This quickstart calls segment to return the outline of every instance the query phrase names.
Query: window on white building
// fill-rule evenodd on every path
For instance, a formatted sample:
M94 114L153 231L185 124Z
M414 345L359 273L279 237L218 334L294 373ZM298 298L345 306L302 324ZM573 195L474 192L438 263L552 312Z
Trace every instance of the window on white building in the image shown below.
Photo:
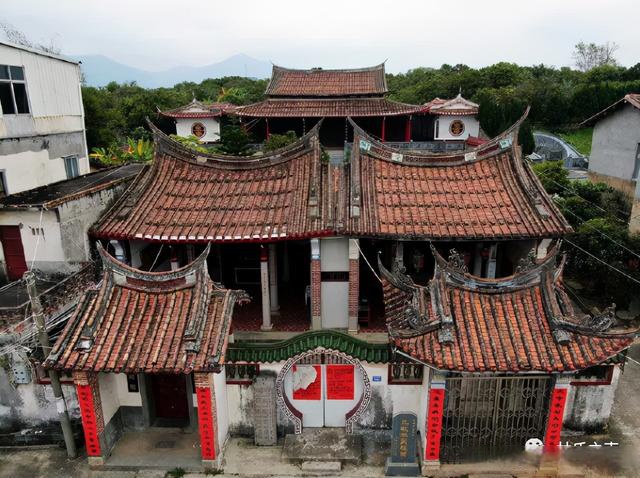
M19 66L0 65L0 105L3 114L30 114L29 104L23 67Z
M640 143L638 143L635 158L634 168L633 172L632 179L638 179L638 177L640 173Z
M74 178L79 176L78 156L74 155L73 155L63 157L64 161L66 174L68 179Z

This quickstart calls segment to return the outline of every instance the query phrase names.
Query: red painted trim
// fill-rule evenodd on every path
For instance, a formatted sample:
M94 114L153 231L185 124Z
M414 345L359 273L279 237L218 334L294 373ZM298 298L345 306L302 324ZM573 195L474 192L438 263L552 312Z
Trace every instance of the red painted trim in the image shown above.
M268 117L266 120L265 118L266 126L266 139L269 140L270 136L270 130Z
M544 443L544 453L557 453L559 449L563 420L568 390L567 388L554 388L550 400L550 407L546 433Z
M384 117L382 118L381 137L381 142L383 142L384 144L386 137L386 117Z
M440 388L438 389L431 389L429 392L429 402L427 414L427 427L425 445L425 453L424 458L428 461L435 461L439 460L440 452L440 447L442 428L442 419L444 404L445 390Z
M90 385L81 385L77 384L76 388L83 426L87 455L92 457L101 456L101 449L98 434L96 417L93 398L93 393Z
M405 133L404 138L405 142L409 142L411 141L412 123L412 117L408 116L406 120L405 127Z
M198 407L198 417L202 460L215 460L216 456L215 443L215 429L213 421L212 403L211 396L211 389L208 387L196 387L196 391Z

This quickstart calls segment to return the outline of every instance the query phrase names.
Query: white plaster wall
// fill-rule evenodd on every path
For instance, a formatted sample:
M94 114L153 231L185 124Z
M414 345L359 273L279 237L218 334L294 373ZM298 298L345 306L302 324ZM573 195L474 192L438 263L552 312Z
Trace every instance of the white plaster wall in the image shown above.
M438 135L436 137L434 132L434 138L438 140L465 140L470 136L478 137L479 133L479 122L475 116L470 115L454 116L447 115L445 116L437 116L436 121L439 121ZM451 135L449 129L451 123L456 120L459 120L463 122L465 127L463 133L458 136Z
M589 170L594 172L627 180L631 180L635 161L635 157L640 139L640 111L628 104L597 122L594 128L591 154L589 160Z
M349 271L349 261L348 257L349 247L349 242L348 238L324 238L320 240L321 264L321 271Z
M147 242L139 240L130 240L129 243L130 247L131 259L131 266L138 269L141 265L140 251L149 244Z
M48 151L45 149L38 151L26 151L18 153L6 155L0 155L0 171L5 171L5 180L8 194L13 194L55 182L67 179L64 163L64 159L60 157L51 159ZM87 157L81 157L77 159L80 175L89 173L89 163Z
M223 366L220 373L213 373L213 384L215 395L217 419L217 437L218 443L221 448L225 445L229 434L229 414L226 379L226 373Z
M176 133L178 136L187 137L192 135L192 126L196 123L201 123L205 126L206 132L204 136L198 139L203 142L215 142L220 140L220 124L218 119L214 118L204 118L200 119L176 119Z
M58 422L58 415L53 391L50 385L43 385L33 382L26 384L14 385L10 383L6 370L0 367L0 430L8 430L33 426L48 422ZM69 413L72 418L79 418L80 413L74 386L63 384L62 388Z
M349 282L321 282L321 315L323 328L348 328L348 304ZM348 238L329 238L327 239L320 239L320 261L321 271L325 272L330 271L349 271L349 242Z
M42 222L40 222L40 211L33 211L2 210L0 217L0 225L6 225L21 226L20 231L26 261L29 266L35 257L35 268L45 271L59 271L66 259L63 250L60 231L60 226L54 211L45 211L42 215ZM39 236L33 234L33 230L41 227L45 233Z
M106 426L117 411L119 409L120 405L118 394L118 386L116 374L106 373L99 373L98 378L99 390L105 426Z
M418 429L423 437L425 432L425 424L428 395L428 376L423 377L423 385L388 385L388 364L373 364L361 362L369 379L372 390L372 396L371 401L358 424L361 428L385 429L390 427L393 414L406 411L415 413L418 417ZM237 385L227 385L229 421L230 430L234 434L248 434L252 432L253 422L252 411L253 391L251 386ZM261 364L261 372L271 371L277 375L283 367L284 361L274 364ZM278 425L283 426L291 425L280 409L278 411ZM382 378L380 382L373 382L374 375Z
M128 392L127 374L110 374L113 376L111 384L115 389L115 393L119 406L123 406L142 407L142 400L140 392Z
M569 428L581 430L588 430L606 426L610 417L617 387L621 372L619 366L615 366L613 372L611 384L607 385L594 385L570 386L567 399L563 421Z
M402 385L398 384L388 385L388 364L371 364L362 362L371 384L372 390L371 402L360 421L360 426L370 428L385 428L390 427L393 415L402 412L411 412L417 414L420 427L421 402L424 398L424 387L420 385ZM376 382L372 381L374 376L380 376L382 381Z

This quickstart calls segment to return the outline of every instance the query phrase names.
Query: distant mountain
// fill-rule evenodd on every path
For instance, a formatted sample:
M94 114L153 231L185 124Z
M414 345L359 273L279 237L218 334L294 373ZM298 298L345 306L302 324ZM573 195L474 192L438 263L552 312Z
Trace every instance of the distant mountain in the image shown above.
M181 66L158 72L147 71L119 63L107 57L100 55L77 56L74 58L82 62L82 70L87 84L91 86L103 86L112 81L125 82L134 81L141 86L150 88L161 87L169 87L184 81L200 82L208 78L217 78L227 76L237 76L257 78L268 78L271 74L271 63L255 59L243 54L237 54L220 62L200 67Z

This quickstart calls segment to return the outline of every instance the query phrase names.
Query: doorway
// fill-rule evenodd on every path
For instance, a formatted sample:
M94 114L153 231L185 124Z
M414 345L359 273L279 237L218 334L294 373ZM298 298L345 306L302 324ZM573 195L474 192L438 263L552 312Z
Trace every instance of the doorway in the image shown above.
M152 409L153 413L153 418L152 422L153 426L162 427L185 427L189 425L189 407L187 393L187 383L185 374L155 374L151 376L151 388L153 399Z
M0 226L0 240L2 244L7 271L8 281L14 281L19 280L27 270L22 240L19 226Z
M364 386L361 369L343 358L329 353L317 353L304 358L295 363L284 379L284 390L290 404L302 414L302 427L345 427L347 416L358 404L363 394Z

